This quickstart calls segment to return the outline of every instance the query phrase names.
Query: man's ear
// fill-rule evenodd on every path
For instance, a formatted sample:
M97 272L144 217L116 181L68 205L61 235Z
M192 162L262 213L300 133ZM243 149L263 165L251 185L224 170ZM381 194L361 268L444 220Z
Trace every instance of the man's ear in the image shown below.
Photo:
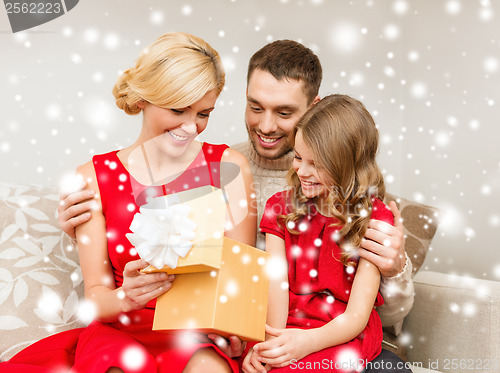
M313 106L321 100L320 96L318 94L314 99L310 106L312 107Z

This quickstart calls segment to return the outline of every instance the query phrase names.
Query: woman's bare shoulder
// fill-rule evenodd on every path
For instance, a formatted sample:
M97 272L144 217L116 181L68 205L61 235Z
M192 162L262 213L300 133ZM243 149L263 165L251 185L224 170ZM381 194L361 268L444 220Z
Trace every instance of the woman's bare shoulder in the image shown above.
M76 172L77 177L83 178L81 179L86 182L87 186L86 189L91 189L97 192L98 190L97 180L96 175L95 169L92 161L88 161L88 162L84 164L77 167Z

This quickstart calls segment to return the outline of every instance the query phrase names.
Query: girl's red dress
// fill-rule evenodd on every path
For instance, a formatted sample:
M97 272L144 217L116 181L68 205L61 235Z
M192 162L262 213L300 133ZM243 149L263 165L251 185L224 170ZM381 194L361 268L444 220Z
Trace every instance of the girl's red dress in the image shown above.
M225 358L234 372L238 371L237 362L227 357L212 343L199 342L152 330L155 301L153 300L142 310L121 315L118 322L110 323L93 322L87 327L60 333L46 338L28 347L14 356L8 362L0 364L0 372L32 373L45 372L65 372L69 370L74 373L105 372L111 367L119 367L125 372L181 372L191 357L198 349L207 347L212 348ZM129 227L134 215L149 198L178 192L206 185L220 186L220 165L222 154L227 146L204 143L199 154L187 169L181 175L173 175L163 184L160 179L151 181L161 185L155 187L145 186L136 181L125 168L117 156L117 151L94 156L93 162L97 178L104 216L106 220L109 258L112 265L116 287L121 287L123 280L123 270L126 263L140 258L124 234L130 233Z
M310 212L296 224L294 230L299 230L301 234L291 234L285 227L284 218L279 216L291 212L290 191L278 192L268 200L260 226L262 232L278 236L285 241L289 284L289 309L287 328L316 328L324 325L345 311L350 294L355 273L349 273L347 268L340 261L341 250L334 239L339 227L331 226L335 222L335 218L322 216L313 204L309 204ZM319 372L338 372L361 370L366 363L381 353L382 331L381 319L373 308L367 326L361 334L347 343L322 350L292 363L288 367L271 370L275 372L292 372L296 371ZM393 215L386 205L378 199L372 199L373 207L371 218L384 221L393 224ZM379 292L376 299L375 306L383 305L382 297Z

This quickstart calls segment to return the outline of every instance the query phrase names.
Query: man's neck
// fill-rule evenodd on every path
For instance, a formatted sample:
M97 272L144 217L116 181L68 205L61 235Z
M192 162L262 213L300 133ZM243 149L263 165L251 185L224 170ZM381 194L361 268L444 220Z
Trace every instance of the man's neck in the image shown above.
M283 156L279 158L275 159L270 159L264 158L257 153L249 139L248 144L248 154L249 160L253 162L260 167L265 169L276 170L288 170L292 166L293 156L293 151L290 151Z

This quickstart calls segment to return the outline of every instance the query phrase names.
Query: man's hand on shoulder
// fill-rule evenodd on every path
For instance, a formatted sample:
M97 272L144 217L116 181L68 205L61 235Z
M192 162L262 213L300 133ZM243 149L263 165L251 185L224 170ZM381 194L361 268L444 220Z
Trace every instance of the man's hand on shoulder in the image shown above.
M392 277L398 275L404 270L406 262L406 258L404 246L405 241L404 236L403 226L400 213L395 202L391 201L389 205L394 216L394 226L382 221L371 219L364 237L361 242L361 246L359 250L359 256L369 261L378 267L383 277Z
M94 206L96 202L93 199L95 192L90 189L85 189L87 184L83 183L79 191L68 193L62 193L60 196L60 200L58 208L58 219L61 229L72 238L76 240L75 228L89 220L91 217L90 211Z

